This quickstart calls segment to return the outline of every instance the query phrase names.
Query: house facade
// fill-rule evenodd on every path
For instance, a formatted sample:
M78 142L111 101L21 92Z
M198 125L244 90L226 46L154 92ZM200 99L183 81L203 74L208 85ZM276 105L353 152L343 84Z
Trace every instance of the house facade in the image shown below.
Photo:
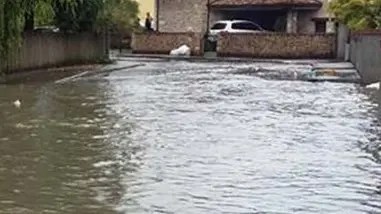
M253 21L268 30L273 31L292 33L305 33L309 34L318 33L329 33L335 31L335 25L331 17L327 11L329 0L235 0L155 0L156 24L159 32L184 32L188 31L205 33L214 21L226 19L241 19Z

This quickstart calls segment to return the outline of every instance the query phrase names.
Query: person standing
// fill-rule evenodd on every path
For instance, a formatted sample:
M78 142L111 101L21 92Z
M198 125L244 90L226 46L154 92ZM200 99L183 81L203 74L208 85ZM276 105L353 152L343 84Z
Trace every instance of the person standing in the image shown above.
M145 23L145 27L147 31L153 31L152 24L153 19L150 14L149 11L146 15Z

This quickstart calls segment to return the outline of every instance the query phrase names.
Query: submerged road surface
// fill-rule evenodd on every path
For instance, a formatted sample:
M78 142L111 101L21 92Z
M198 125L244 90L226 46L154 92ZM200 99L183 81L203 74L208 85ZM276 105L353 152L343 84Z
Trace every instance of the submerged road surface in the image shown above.
M131 70L99 75L61 84L48 83L0 86L1 127L0 132L0 214L34 213L67 214L120 213L137 214L154 213L199 214L266 213L270 214L317 213L381 213L380 96L378 92L363 89L353 84L317 83L274 79L291 79L295 72L305 69L301 66L263 64L259 66L287 72L279 72L253 75L253 68L259 64L202 64L182 62L155 62ZM15 108L11 103L17 99L21 99L21 108Z

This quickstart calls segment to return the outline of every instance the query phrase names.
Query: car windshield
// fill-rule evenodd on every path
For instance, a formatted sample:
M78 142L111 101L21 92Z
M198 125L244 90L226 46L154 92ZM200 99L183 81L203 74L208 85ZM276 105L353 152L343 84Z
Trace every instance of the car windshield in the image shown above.
M214 30L220 30L225 29L226 25L225 23L217 23L213 25L211 29Z

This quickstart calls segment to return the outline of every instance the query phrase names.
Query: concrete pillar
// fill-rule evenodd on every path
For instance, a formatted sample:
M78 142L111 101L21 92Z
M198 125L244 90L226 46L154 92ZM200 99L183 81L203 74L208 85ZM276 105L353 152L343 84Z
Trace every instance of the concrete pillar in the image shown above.
M335 22L331 20L328 20L326 23L326 33L335 33L336 31L336 29Z
M297 15L297 11L293 10L289 10L287 14L287 33L297 33L297 23L298 19Z
M155 28L153 28L157 31L159 31L159 20L160 22L159 15L160 5L159 0L155 0L155 11L154 9L156 18L155 23Z
M339 24L337 31L337 57L338 59L348 61L349 59L349 50L348 45L349 31L348 27L343 24Z
M297 33L298 31L298 13L297 11L293 11L293 33Z
M291 33L292 31L292 13L293 12L289 11L287 13L286 23L287 23L286 27L286 31L287 33Z

